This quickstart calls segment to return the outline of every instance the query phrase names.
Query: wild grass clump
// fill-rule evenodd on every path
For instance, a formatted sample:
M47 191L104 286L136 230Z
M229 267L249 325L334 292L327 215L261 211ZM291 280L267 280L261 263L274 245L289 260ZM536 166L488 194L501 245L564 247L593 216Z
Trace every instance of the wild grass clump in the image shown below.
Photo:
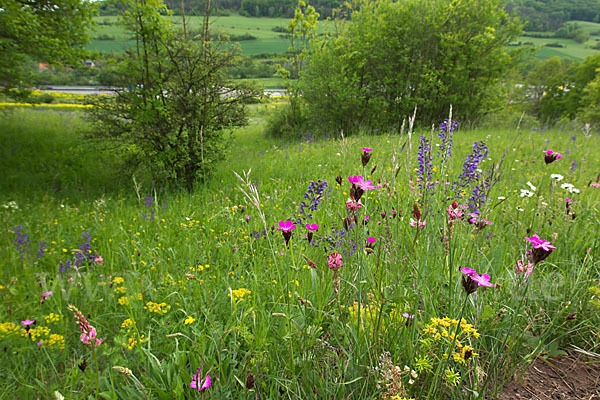
M496 396L515 370L535 358L555 355L574 345L590 351L598 351L598 241L600 190L596 136L544 130L510 131L464 130L449 119L433 131L320 140L310 137L293 144L259 137L261 124L237 132L231 159L217 168L213 180L192 193L161 191L142 181L111 182L110 162L98 166L98 153L83 159L72 150L79 147L78 124L70 115L24 112L17 118L3 118L0 131L7 146L0 196L1 235L0 320L2 395L77 398L307 398L458 399ZM65 192L57 191L38 169L50 165L59 169ZM80 190L71 189L83 178Z

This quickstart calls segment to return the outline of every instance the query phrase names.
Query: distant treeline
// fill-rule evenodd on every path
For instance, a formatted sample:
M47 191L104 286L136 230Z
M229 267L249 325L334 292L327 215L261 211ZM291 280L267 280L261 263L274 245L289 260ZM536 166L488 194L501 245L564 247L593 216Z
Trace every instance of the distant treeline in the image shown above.
M211 13L222 16L224 11L239 12L241 15L255 17L282 17L289 18L293 17L295 8L298 4L298 0L211 0ZM334 9L339 7L343 4L343 0L306 0L305 2L314 6L322 18L326 18L331 16ZM204 11L205 0L183 0L183 4L186 15L202 15ZM115 15L120 13L119 5L112 1L102 1L99 9L101 15ZM181 14L182 0L165 0L166 6L176 14Z
M595 22L600 22L600 0L507 0L507 9L519 16L524 23L526 31L554 31L562 27L565 22L571 20L577 20ZM228 11L237 12L244 16L261 17L281 17L292 18L299 0L211 0L211 8L213 15L224 15ZM308 4L314 6L322 18L330 17L334 9L339 8L345 0L304 0ZM203 15L205 0L183 0L183 4L186 15ZM100 15L114 15L119 13L118 5L111 1L102 1L100 8ZM176 14L180 14L182 4L181 0L164 0L168 7Z
M554 31L562 27L564 23L570 20L577 20L593 22L600 22L600 0L507 0L507 9L518 15L525 24L525 31Z

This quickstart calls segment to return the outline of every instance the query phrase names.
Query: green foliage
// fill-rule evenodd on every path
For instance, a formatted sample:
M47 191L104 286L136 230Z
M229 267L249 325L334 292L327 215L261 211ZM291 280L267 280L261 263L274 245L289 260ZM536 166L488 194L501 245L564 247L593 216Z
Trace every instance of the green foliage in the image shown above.
M526 79L526 83L528 87L527 95L529 100L529 111L543 122L552 124L564 115L574 116L577 110L577 105L570 89L574 87L572 80L573 73L576 63L567 59L557 57L553 57L546 60L538 62L528 73Z
M78 64L84 56L83 45L89 40L86 33L92 22L92 16L96 10L92 2L83 0L59 0L23 2L16 0L3 0L0 10L0 81L10 86L27 83L23 68L26 62L30 59L37 62L54 63Z
M518 23L502 9L502 2L498 0L476 1L472 0L434 1L411 0L399 2L381 0L358 2L359 10L352 13L352 19L344 25L338 36L314 46L310 64L301 78L302 94L314 126L351 132L363 127L378 128L395 126L399 128L403 119L417 106L422 120L427 123L443 119L452 103L463 119L475 119L492 107L497 98L499 80L513 63L515 58L505 48L520 32Z
M544 123L553 124L562 119L572 120L578 118L585 122L598 124L597 112L598 104L597 94L600 63L600 56L596 55L587 58L581 63L558 57L553 57L538 63L528 72L526 79L528 112L533 115Z
M155 181L175 183L190 189L196 180L208 177L212 170L212 166L224 157L226 150L226 132L233 127L242 125L246 122L244 102L259 93L247 84L234 84L226 79L226 70L238 61L235 49L226 46L224 41L210 42L207 34L201 43L177 39L167 20L160 13L165 10L162 0L150 0L143 2L127 2L128 8L123 17L123 22L136 37L137 47L119 67L122 87L128 87L115 95L94 99L90 115L97 122L96 137L109 139L118 143L130 167L134 169L141 166L150 171Z
M242 0L240 9L239 10L242 15L257 17L285 17L290 18L294 16L295 11L297 4L297 0ZM333 15L336 8L341 7L344 2L340 0L311 0L310 5L324 18L330 17Z
M306 66L307 61L310 56L310 47L317 39L318 20L319 15L313 7L300 0L294 14L294 18L290 20L287 30L290 38L290 46L288 52L289 57L286 67L278 65L278 74L283 80L289 96L289 105L279 110L281 114L270 119L268 127L268 132L273 135L278 136L299 130L306 122L300 97L302 90L299 78Z
M588 83L584 91L582 102L581 118L584 122L592 124L598 129L600 126L600 73L598 73L595 79Z

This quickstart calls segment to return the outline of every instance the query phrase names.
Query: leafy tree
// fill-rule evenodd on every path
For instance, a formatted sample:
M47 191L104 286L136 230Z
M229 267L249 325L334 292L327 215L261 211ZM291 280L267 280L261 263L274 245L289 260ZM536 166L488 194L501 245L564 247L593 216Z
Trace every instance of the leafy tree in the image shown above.
M83 47L88 40L87 29L91 26L95 8L92 2L85 0L3 0L0 7L0 83L9 86L15 85L24 79L24 66L29 59L39 62L76 64L80 62L85 53Z
M400 127L402 119L417 106L422 120L431 122L443 119L452 103L457 115L464 119L475 119L495 104L499 88L498 81L515 60L505 46L521 33L519 24L504 11L500 0L406 0L399 2L388 0L366 1L355 2L358 11L352 12L352 19L344 25L338 36L314 48L308 67L301 77L302 98L315 126L348 131L364 128Z
M91 115L97 126L94 136L116 142L132 170L142 167L151 172L155 180L177 184L190 189L196 180L208 177L214 164L223 159L226 149L226 133L229 128L246 123L245 102L258 94L256 90L244 84L235 84L226 78L227 68L235 64L238 58L236 51L225 42L211 41L208 32L208 19L206 17L202 42L187 40L185 33L176 35L168 20L161 15L166 9L162 0L123 0L128 9L123 15L123 23L136 37L136 47L129 55L129 59L119 66L123 85L129 88L118 92L113 96L108 96L95 100L96 107L91 109Z
M561 119L571 119L579 118L586 122L592 122L597 123L596 116L598 104L597 100L598 80L600 69L600 55L588 56L582 63L558 57L554 57L541 61L532 68L527 75L526 81L528 89L527 96L529 107L529 112L544 123L552 124Z
M526 77L527 95L529 102L529 112L536 117L545 123L553 123L564 116L574 117L577 109L577 102L574 96L575 85L573 78L577 63L571 60L558 57L553 57L538 62L528 73Z
M286 66L278 65L278 74L283 78L285 87L289 95L289 104L285 107L279 110L277 114L269 120L268 130L272 135L280 136L301 126L304 122L304 117L302 111L302 106L300 96L302 90L298 80L306 65L310 52L310 47L317 39L317 31L319 15L313 7L300 0L294 14L294 18L290 20L287 30L290 34L290 46L288 50L288 62Z
M582 101L583 106L580 112L580 119L584 122L592 124L598 129L600 126L600 68L596 77L596 78L587 85L584 91L584 95Z

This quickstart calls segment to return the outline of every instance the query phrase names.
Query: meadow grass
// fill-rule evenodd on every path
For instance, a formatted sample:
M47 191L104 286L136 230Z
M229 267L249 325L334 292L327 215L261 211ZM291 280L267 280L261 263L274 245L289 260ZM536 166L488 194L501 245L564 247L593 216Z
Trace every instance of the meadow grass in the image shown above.
M67 398L297 398L432 398L475 398L475 393L494 395L517 368L538 357L557 354L573 345L591 351L599 350L598 309L594 302L600 269L597 232L600 202L598 136L586 138L579 132L457 129L451 156L438 158L440 138L429 130L400 134L312 137L291 142L263 136L264 120L277 104L252 105L251 126L233 132L229 158L216 168L212 180L189 193L157 187L142 178L123 177L117 155L81 139L88 128L80 114L25 110L3 111L0 126L2 143L0 199L2 273L0 279L1 398L52 398L56 390ZM528 238L536 234L558 248L534 266L531 276L515 271L516 260L527 262ZM466 294L461 282L471 285L474 280L458 270L465 266L489 275L495 285ZM350 198L350 177L361 175L374 183L362 196L360 208ZM474 186L489 185L478 216L470 216ZM80 327L66 305L76 306L98 335L90 340L90 328ZM279 221L297 222L287 246ZM543 150L560 151L564 157L546 166ZM472 146L474 141L486 143L490 153L479 158ZM454 183L467 170L473 181L459 188ZM190 387L204 384L210 375L212 385L200 392ZM319 225L310 242L306 223ZM423 179L418 179L420 145ZM419 134L430 140L429 151ZM470 167L462 165L471 154ZM360 161L371 154L365 167Z

